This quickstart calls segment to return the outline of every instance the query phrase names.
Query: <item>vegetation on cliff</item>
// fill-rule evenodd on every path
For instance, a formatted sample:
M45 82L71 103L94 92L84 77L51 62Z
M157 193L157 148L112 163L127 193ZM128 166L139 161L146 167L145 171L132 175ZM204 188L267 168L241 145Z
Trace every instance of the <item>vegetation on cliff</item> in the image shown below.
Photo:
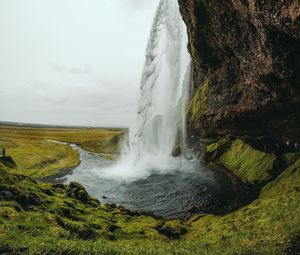
M246 144L241 140L237 139L232 145L229 150L224 153L220 158L220 162L225 168L230 169L232 173L236 176L240 177L243 181L249 183L260 182L269 180L272 176L272 171L273 167L276 157L274 154L270 154L253 149L250 145Z
M209 84L209 80L210 79L206 78L201 86L199 86L193 97L190 101L187 111L188 119L191 123L196 121L200 119L203 114L204 116L205 110L205 106L206 102L207 94Z
M194 119L191 127L207 136L228 134L257 136L267 135L282 141L288 139L299 142L300 136L300 103L299 77L300 71L300 28L299 24L300 16L299 1L248 1L243 0L229 1L207 0L179 0L180 10L187 27L189 39L189 51L193 60L192 98L197 94L205 79L209 74L209 93L205 94L205 107L206 111Z

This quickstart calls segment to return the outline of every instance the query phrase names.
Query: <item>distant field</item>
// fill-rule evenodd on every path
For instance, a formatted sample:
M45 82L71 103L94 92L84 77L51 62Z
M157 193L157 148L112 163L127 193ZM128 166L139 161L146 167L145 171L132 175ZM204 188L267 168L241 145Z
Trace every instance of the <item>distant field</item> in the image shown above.
M0 149L5 148L8 156L11 156L18 166L13 169L8 169L12 172L38 178L56 174L62 171L75 167L80 163L79 154L67 145L54 143L50 140L77 144L84 149L89 151L98 153L103 156L109 158L114 158L118 152L120 141L124 132L120 129L90 128L55 128L14 126L0 125Z

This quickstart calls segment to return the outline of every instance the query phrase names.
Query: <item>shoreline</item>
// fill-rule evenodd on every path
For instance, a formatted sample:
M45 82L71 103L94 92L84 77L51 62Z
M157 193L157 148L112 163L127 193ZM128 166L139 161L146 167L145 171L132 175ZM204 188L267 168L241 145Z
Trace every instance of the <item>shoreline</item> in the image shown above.
M81 163L81 161L79 164L73 167L65 169L60 170L60 173L48 176L41 178L35 178L35 179L37 182L46 183L58 184L63 183L63 179L63 178L72 173L74 169L78 167ZM60 178L62 181L59 181Z
M252 202L257 196L257 191L255 194L250 186L244 183L231 173L227 171L223 168L217 165L211 166L208 162L202 161L203 167L209 170L211 173L223 176L222 178L227 179L228 184L227 189L232 189L232 197L226 202L216 205L211 205L206 208L200 208L200 206L195 205L190 208L189 211L191 214L186 220L193 218L195 215L202 214L218 215L220 216L228 214L235 211ZM72 174L75 169L82 163L82 158L80 162L77 166L67 169L65 169L59 173L41 178L36 179L38 182L56 184L64 184L66 180L66 176ZM70 145L72 149L78 151L76 148L78 148L88 153L99 157L99 153L94 153L81 148L80 145L72 143L65 143ZM147 214L156 215L143 209L141 211L137 210L133 210L139 213L143 213ZM105 201L105 204L110 204L110 201ZM82 184L79 180L78 183ZM199 156L199 161L201 158ZM157 215L156 217L161 217ZM80 151L79 153L81 158Z

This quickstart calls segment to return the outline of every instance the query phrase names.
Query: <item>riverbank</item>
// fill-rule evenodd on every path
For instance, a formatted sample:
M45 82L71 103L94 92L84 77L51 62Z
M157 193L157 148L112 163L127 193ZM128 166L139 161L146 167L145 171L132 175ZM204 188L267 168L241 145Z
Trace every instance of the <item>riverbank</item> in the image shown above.
M300 228L300 157L298 153L286 153L277 156L259 150L245 140L239 139L231 139L229 143L222 141L207 146L207 159L210 163L221 164L230 172L250 185L261 184L256 199L239 209L225 215L196 214L188 220L176 220L168 221L151 216L130 211L121 206L117 207L113 204L102 205L95 199L91 198L84 188L79 184L73 182L69 185L37 183L33 179L23 176L14 174L0 169L0 252L10 254L175 254L229 254L287 254L292 255L297 254L297 245ZM286 165L282 167L280 172L273 171L277 157L286 159Z
M0 230L0 251L10 254L162 254L219 254L294 254L298 235L300 231L300 220L298 216L300 212L300 159L294 158L278 177L266 184L260 192L258 198L246 206L234 212L221 216L197 214L188 221L165 221L136 213L114 205L101 205L94 199L90 198L82 186L74 183L67 186L38 183L29 178L10 174L1 169Z
M0 163L3 169L9 170L12 173L25 175L34 178L43 178L48 176L59 175L67 172L80 164L80 160L79 153L71 148L68 144L58 143L53 143L53 141L58 141L66 143L75 143L90 151L100 153L112 159L118 153L119 145L123 135L123 131L118 129L92 128L58 128L6 126L0 125L0 148L5 148L7 155L10 155L16 163L16 167L8 167Z

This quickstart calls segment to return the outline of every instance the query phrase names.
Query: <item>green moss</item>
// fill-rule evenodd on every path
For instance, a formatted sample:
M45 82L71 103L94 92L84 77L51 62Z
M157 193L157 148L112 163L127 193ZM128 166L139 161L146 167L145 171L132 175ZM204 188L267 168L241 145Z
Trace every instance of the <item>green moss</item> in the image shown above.
M0 170L0 191L15 191L27 197L31 192L40 197L43 202L39 205L30 204L25 206L14 199L0 199L0 251L8 251L12 254L101 254L164 254L194 254L201 255L212 254L216 255L251 254L267 255L271 254L282 255L291 242L300 232L300 159L292 164L273 181L265 186L257 199L250 204L232 213L223 216L203 215L196 216L187 222L177 220L171 221L159 220L149 216L128 213L124 208L111 205L94 205L81 200L81 196L76 196L85 189L80 185L75 183L68 186L36 183L33 179L22 176L10 174L4 170ZM241 141L237 140L231 147L237 149L237 145L241 149L241 153L246 150L252 156L256 154ZM165 234L159 233L157 229L164 233L164 231L172 231L179 236L179 240L169 240ZM87 197L88 202L93 198Z
M210 79L206 78L203 83L198 89L191 100L189 105L188 108L188 118L189 122L193 122L199 120L199 119L205 112L207 96L208 90L209 80Z
M0 196L0 221L4 221L3 232L12 231L19 235L19 229L18 225L22 225L21 230L25 233L32 235L35 233L40 236L48 236L52 234L52 229L57 233L63 233L65 236L80 239L111 238L112 233L111 226L115 225L119 226L118 230L113 232L114 238L128 238L133 236L137 238L143 238L147 237L155 239L165 239L165 237L157 232L154 227L160 223L155 218L148 216L127 213L120 208L108 205L102 205L96 200L88 195L83 186L77 183L71 183L67 186L63 186L38 183L31 179L23 176L9 174L9 173L1 169L0 176L0 192L9 196ZM18 212L14 209L17 205L21 209ZM14 221L9 221L13 214Z
M239 177L245 182L251 183L264 181L269 180L272 176L273 165L275 160L276 160L276 156L272 154L268 154L254 149L249 145L244 143L242 140L239 139L234 142L229 150L220 157L220 162L229 170L234 174Z
M209 144L211 145L206 146L205 155L205 160L211 165L215 164L215 163L220 156L224 154L228 149L231 143L231 140L225 138L215 143Z
M207 146L206 147L206 152L209 153L215 152L219 147L221 145L218 143L213 143Z
M188 32L190 50L190 53L194 62L198 65L200 65L200 61L198 52L196 47L195 47L197 39L195 38L195 34L190 30L186 31Z
M225 251L230 249L233 254L285 254L284 250L289 245L289 241L300 232L300 218L297 216L300 212L300 185L300 161L299 161L285 171L274 181L266 185L262 191L258 199L253 202L249 205L233 213L221 217L211 216L203 217L197 221L192 223L191 229L185 238L187 240L192 240L196 241L201 238L201 242L207 245L207 247L214 247L216 251Z
M263 198L264 197L280 196L283 194L289 193L295 195L300 196L300 159L297 159L299 160L293 163L295 164L291 164L288 169L283 172L277 179L272 182L268 184L263 188L261 193Z

